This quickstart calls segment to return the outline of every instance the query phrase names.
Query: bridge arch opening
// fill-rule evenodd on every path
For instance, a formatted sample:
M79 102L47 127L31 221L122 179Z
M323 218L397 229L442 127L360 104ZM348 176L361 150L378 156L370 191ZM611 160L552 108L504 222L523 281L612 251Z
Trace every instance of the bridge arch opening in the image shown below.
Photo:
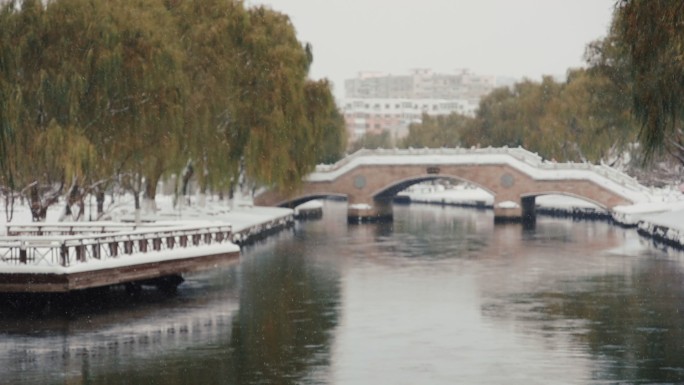
M549 191L541 193L529 194L522 197L522 201L528 205L526 209L534 215L540 214L565 217L570 216L580 218L603 219L609 219L611 216L609 207L588 197L563 191Z
M278 207L290 208L294 208L305 203L313 200L332 199L346 200L348 195L336 193L319 193L317 194L312 194L299 196L293 199L279 203Z
M534 198L538 204L541 203L550 206L556 204L560 206L564 204L566 205L579 206L608 212L611 209L602 203L585 196L564 191L547 191L543 192L538 192L526 194L521 197Z
M609 215L610 208L601 202L592 199L586 196L562 190L549 190L532 192L521 195L515 205L521 209L522 221L533 222L538 210L547 214L558 215L567 215L571 212L575 215L600 216ZM473 194L463 193L456 193L451 197L445 196L441 203L449 203L457 205L483 207L495 207L496 212L496 193L479 184L461 177L440 174L438 175L423 175L400 180L377 190L372 195L374 200L386 204L399 194L413 186L428 182L445 181L456 186L461 185L465 187L466 191L470 189L477 192Z
M375 207L383 212L385 217L391 217L391 206L394 198L411 187L425 183L444 181L442 185L446 187L442 190L438 187L431 189L435 192L446 191L451 188L461 190L451 196L445 194L441 203L482 208L495 206L496 194L485 187L464 178L451 175L437 174L439 175L422 175L399 180L374 191L372 195ZM524 215L534 217L538 211L553 215L565 215L569 213L592 216L601 216L609 214L610 208L603 204L585 196L561 190L548 190L531 192L520 196L520 202ZM336 193L317 193L298 196L290 200L282 202L277 206L293 208L313 200L335 199L340 200L350 200L346 194ZM354 210L359 208L354 205L350 203L350 208ZM439 204L438 200L433 202Z
M372 195L375 200L388 200L393 198L401 192L406 190L412 186L427 182L433 182L443 180L449 182L449 183L456 182L456 185L462 184L466 186L481 190L483 191L483 195L493 198L495 194L487 188L467 179L450 175L434 174L436 175L426 175L408 178L394 182L374 192Z

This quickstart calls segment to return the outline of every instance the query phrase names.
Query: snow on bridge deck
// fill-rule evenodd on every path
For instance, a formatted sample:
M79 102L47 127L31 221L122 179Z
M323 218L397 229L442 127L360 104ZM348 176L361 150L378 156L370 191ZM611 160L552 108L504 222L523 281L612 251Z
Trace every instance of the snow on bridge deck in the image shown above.
M648 188L642 185L634 178L612 167L587 163L560 163L543 160L539 155L521 148L490 148L473 149L457 148L425 149L394 149L360 150L333 165L320 165L307 177L306 182L331 182L358 167L371 165L380 166L418 165L431 166L464 165L507 165L527 175L537 181L560 181L583 180L595 183L633 203L642 203L652 201L652 196Z

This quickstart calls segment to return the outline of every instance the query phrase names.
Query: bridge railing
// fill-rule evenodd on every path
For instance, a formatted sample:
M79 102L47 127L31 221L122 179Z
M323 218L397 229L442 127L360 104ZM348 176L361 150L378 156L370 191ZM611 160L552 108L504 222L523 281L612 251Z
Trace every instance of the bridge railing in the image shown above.
M56 266L68 267L75 264L119 258L141 253L155 252L220 243L230 242L232 229L231 225L186 227L177 227L165 229L152 229L127 232L67 236L44 236L0 237L0 264L11 265Z
M596 165L594 166L598 171L598 172L610 179L627 186L645 191L648 191L648 188L639 183L637 179L622 172L616 169L606 165Z
M378 149L374 150L362 149L331 165L320 165L316 167L316 172L331 172L341 168L360 158L371 156L427 155L508 155L530 166L543 170L584 170L591 171L619 185L638 191L647 192L647 188L643 186L634 178L616 169L603 165L596 165L589 163L561 163L545 161L537 154L520 147L513 148L503 147L498 148L492 147L485 148L448 148L430 149L426 148L420 149Z
M607 179L621 186L627 187L634 190L648 192L648 188L642 185L633 177L609 166L603 165L596 165L589 163L561 163L545 162L537 167L541 169L550 170L564 170L568 171L581 170L585 170L590 171Z
M169 224L151 223L139 223L99 222L76 222L70 223L62 222L60 223L42 223L20 224L6 224L6 233L8 236L27 235L70 235L83 234L108 233L126 231L134 231L154 227L156 228L170 226L179 226L171 221Z
M504 147L470 148L465 148L458 147L454 148L443 148L433 149L429 148L387 149L361 149L333 164L317 165L316 172L326 172L339 169L343 167L357 159L369 156L426 155L482 155L505 154L510 155L520 160L533 165L542 164L542 159L539 155L526 150L521 147L513 148Z

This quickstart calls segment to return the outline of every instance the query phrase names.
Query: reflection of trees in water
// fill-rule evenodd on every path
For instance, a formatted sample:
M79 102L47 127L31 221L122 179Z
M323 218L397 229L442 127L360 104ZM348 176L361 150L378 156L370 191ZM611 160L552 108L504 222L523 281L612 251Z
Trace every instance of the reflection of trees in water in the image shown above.
M684 380L684 273L673 261L649 259L634 267L632 272L593 277L572 287L582 286L582 289L547 291L532 294L512 305L519 308L512 311L535 329L544 328L548 337L557 338L559 333L572 335L575 340L581 341L604 368L593 373L597 380L626 380L679 382ZM490 315L495 312L489 309Z
M230 383L298 383L317 368L328 367L332 332L337 323L340 296L339 279L336 272L322 268L306 255L313 252L300 242L281 242L276 247L275 255L263 254L247 257L242 264L242 287L240 295L240 310L233 322L231 345L234 358L235 376Z
M0 338L0 346L12 349L0 359L5 369L0 371L0 383L8 379L14 383L165 384L300 383L324 372L329 365L332 330L337 323L340 294L338 273L322 266L315 256L322 251L302 243L280 239L278 243L256 249L254 254L247 253L239 267L203 277L193 296L184 302L183 293L170 304L161 303L144 313L137 310L129 314L119 309L112 313L118 318L104 330L105 318L98 316L98 326L78 331L69 331L31 340L13 338L11 347ZM235 302L236 283L239 288L239 308Z

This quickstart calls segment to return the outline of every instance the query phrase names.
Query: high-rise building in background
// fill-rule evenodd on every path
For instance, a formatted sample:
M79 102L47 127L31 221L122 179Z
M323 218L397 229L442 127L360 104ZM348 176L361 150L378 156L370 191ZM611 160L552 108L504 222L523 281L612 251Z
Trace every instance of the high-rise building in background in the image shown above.
M458 70L451 74L436 73L429 69L415 69L406 75L395 75L373 72L360 72L357 77L345 80L345 98L341 104L351 141L355 141L367 133L378 134L387 131L395 141L407 135L409 124L421 122L423 112L429 115L448 115L454 112L472 116L478 107L480 98L488 93L496 87L496 77L476 75L467 70Z

